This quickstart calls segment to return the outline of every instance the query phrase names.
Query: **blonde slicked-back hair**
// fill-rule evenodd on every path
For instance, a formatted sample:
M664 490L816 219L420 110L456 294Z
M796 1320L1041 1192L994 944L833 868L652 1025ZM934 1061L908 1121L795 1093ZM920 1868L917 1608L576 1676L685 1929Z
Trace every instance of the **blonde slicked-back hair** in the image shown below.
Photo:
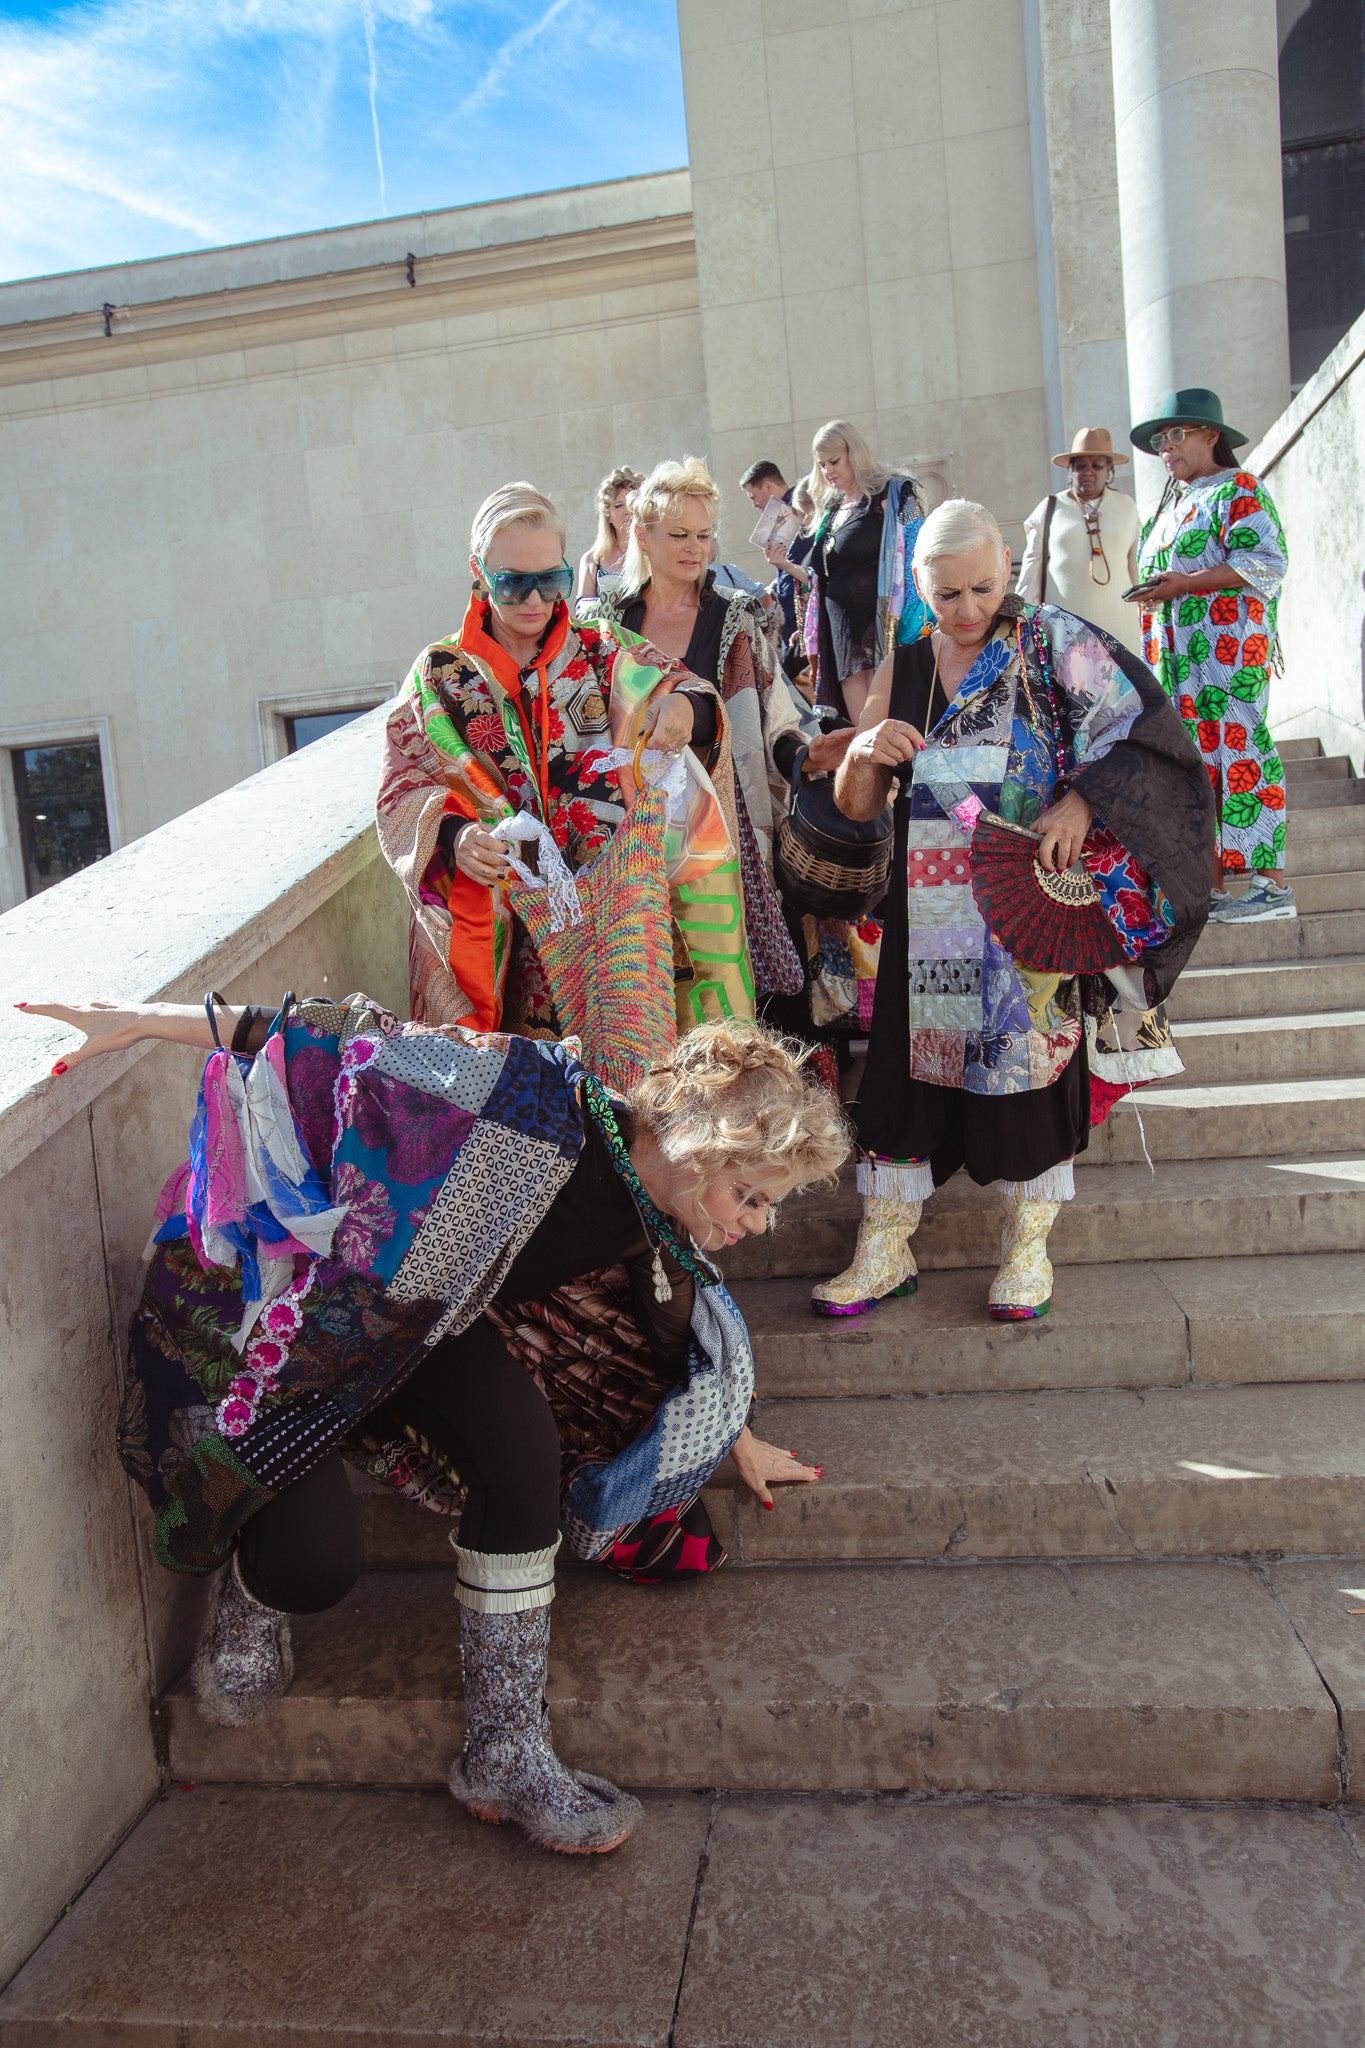
M517 524L524 524L537 529L547 529L557 534L562 548L566 545L567 537L563 519L554 504L528 481L518 481L504 485L488 496L478 508L472 526L470 548L473 555L484 558L497 535L507 527Z
M611 522L610 513L617 494L624 488L633 492L643 481L642 474L627 465L621 465L614 469L602 480L597 493L598 522L596 535L589 553L598 565L615 555L617 548L616 538Z
M871 500L892 477L903 473L879 462L862 434L849 421L831 420L819 429L812 440L812 464L809 484L816 507L822 511L831 498L840 495L827 485L819 466L820 455L846 451L860 490Z
M648 558L636 534L634 521L648 528L663 521L681 498L694 497L707 508L714 538L717 531L721 500L720 493L703 460L689 454L681 463L671 460L661 461L637 487L630 500L633 521L622 571L622 588L625 593L636 594L649 582L651 573Z
M667 1161L702 1182L729 1171L761 1188L781 1181L784 1191L833 1179L851 1148L845 1116L829 1092L806 1071L805 1055L799 1045L758 1025L724 1021L696 1027L679 1039L669 1058L653 1063L628 1092L628 1106L638 1129L650 1134Z

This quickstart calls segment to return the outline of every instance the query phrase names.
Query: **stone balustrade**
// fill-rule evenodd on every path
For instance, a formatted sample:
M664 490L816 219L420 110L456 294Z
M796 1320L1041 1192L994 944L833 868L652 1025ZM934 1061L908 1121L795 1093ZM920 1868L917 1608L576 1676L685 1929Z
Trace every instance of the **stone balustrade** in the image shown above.
M345 994L358 987L405 1011L407 918L401 891L380 855L371 820L383 713L378 710L245 781L0 918L0 1530L6 1797L0 1820L0 1978L13 1969L157 1791L161 1778L150 1708L167 1675L184 1661L203 1601L203 1586L162 1573L150 1561L148 1518L113 1452L125 1333L156 1191L182 1155L201 1057L195 1051L151 1044L52 1076L51 1065L77 1041L63 1027L15 1012L13 1001L96 994L131 1000L196 1000L213 987L232 1000L270 1000L288 989Z

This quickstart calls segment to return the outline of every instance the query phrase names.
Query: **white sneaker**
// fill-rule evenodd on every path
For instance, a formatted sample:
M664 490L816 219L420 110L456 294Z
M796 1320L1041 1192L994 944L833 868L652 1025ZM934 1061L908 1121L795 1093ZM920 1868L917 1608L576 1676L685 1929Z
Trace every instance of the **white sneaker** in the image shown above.
M1217 923L1228 924L1297 918L1297 903L1292 889L1259 877L1240 899L1229 899L1217 916Z

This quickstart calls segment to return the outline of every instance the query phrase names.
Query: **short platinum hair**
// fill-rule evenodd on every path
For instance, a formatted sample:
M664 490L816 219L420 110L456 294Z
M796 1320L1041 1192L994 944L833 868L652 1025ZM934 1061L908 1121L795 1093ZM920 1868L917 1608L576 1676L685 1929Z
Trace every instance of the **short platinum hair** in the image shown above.
M949 498L927 516L920 527L913 550L913 568L923 577L935 559L969 553L988 544L994 546L1002 562L1006 554L1006 545L999 525L992 513L979 503L961 498Z
M485 499L475 514L471 536L471 554L483 558L500 532L514 524L525 524L535 529L547 529L557 534L562 549L566 544L566 530L562 517L552 502L528 482L518 481L503 486Z

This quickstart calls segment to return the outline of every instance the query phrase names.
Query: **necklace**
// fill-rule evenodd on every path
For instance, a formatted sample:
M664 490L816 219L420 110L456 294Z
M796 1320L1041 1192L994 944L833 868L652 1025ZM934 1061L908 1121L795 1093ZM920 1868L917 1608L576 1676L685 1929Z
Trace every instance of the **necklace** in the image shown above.
M672 1299L672 1289L661 1257L660 1246L668 1250L687 1275L704 1288L718 1284L718 1275L692 1251L685 1247L646 1192L630 1160L628 1146L616 1118L609 1093L599 1080L585 1075L582 1085L583 1098L605 1142L613 1163L632 1196L651 1243L653 1288L656 1300L662 1304Z
M1083 513L1090 550L1089 574L1093 583L1100 587L1108 585L1112 578L1112 572L1105 553L1100 531L1099 499L1086 500L1079 501ZM1104 576L1099 576L1096 571L1097 562L1102 563L1104 568Z

